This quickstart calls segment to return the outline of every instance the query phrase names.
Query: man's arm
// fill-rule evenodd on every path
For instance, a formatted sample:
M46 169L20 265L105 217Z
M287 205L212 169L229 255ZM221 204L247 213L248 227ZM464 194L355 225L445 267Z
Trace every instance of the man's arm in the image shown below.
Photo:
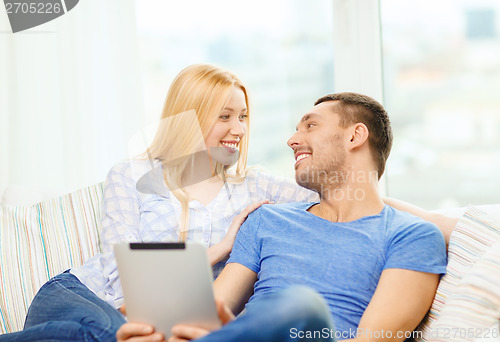
M238 263L228 263L214 283L214 294L216 299L222 302L230 308L233 313L237 314L241 311L253 292L253 287L257 279L257 274L248 268Z
M373 296L362 317L358 327L358 338L352 341L404 341L407 336L416 328L431 306L439 281L439 275L402 269L387 269L382 272L379 283Z

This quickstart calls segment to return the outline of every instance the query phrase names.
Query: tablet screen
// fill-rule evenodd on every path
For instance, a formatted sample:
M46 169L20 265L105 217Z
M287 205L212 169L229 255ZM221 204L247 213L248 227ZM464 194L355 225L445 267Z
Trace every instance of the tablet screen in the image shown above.
M127 320L148 323L154 325L156 330L162 332L168 339L173 324L184 323L196 325L209 329L213 329L221 326L216 310L212 285L212 269L208 261L206 249L202 244L193 242L185 243L130 243L116 244L114 248L127 311Z

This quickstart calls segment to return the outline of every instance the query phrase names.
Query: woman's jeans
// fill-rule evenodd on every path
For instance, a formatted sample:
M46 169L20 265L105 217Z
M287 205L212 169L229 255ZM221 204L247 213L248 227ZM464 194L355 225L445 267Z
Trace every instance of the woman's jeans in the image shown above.
M296 342L300 341L335 342L335 331L331 315L322 297L311 289L301 286L295 286L271 294L247 304L245 313L241 315L234 321L204 337L195 341L200 342Z
M98 297L84 285L73 275L67 271L49 280L37 293L29 309L23 331L8 334L0 335L0 342L21 341L115 341L116 330L126 321L120 312Z

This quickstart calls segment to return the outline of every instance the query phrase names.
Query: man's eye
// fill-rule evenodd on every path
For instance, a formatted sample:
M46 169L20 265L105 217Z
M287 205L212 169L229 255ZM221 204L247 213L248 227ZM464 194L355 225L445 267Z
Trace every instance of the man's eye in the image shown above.
M309 128L313 126L315 126L315 124L313 123L308 123L307 126L307 128Z

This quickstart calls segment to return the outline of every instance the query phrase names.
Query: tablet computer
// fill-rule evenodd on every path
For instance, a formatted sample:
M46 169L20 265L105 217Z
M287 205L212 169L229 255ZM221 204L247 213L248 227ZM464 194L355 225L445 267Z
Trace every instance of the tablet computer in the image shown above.
M114 250L116 259L126 307L128 320L151 324L168 339L171 334L171 329L175 324L186 323L204 327L211 330L221 326L216 310L212 284L213 280L212 269L208 261L206 249L202 244L193 242L185 243L124 243L115 245Z

